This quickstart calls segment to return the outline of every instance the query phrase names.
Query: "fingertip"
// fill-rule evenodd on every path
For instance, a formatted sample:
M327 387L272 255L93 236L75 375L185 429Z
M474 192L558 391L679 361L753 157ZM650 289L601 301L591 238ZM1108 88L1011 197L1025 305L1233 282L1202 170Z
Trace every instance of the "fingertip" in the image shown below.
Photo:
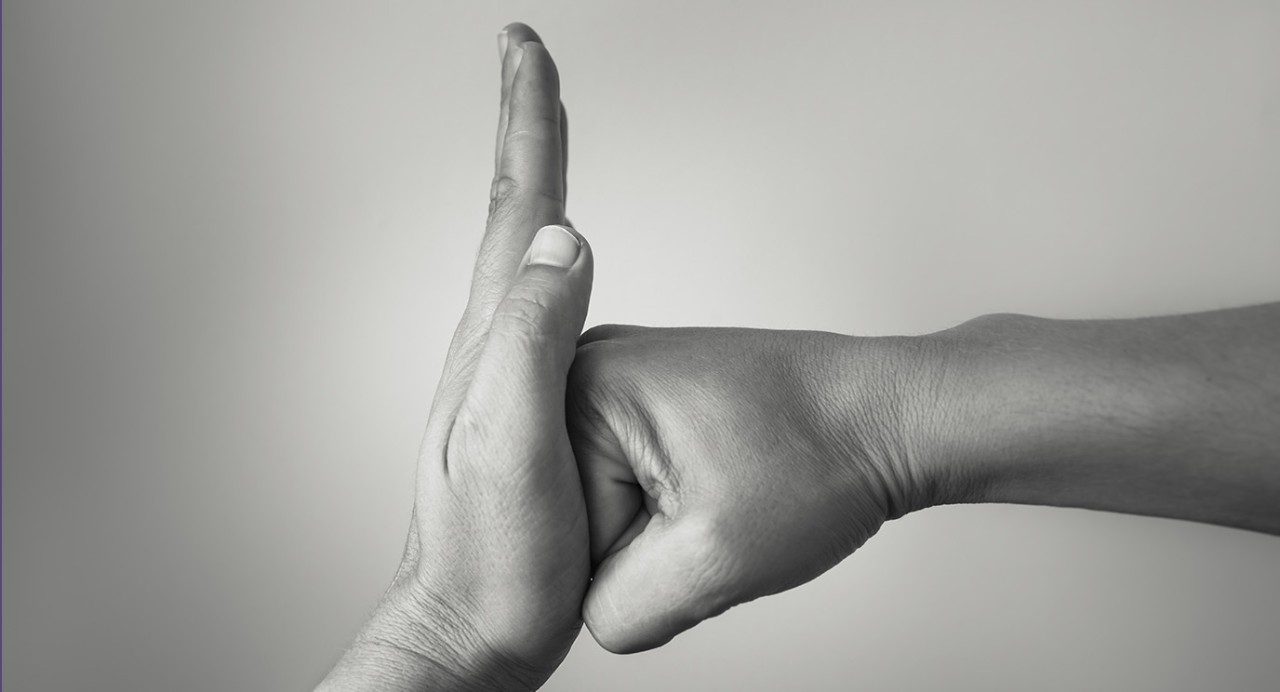
M643 646L625 626L616 609L611 603L609 594L598 588L594 580L583 601L582 616L584 624L598 645L611 653L623 655L640 652L652 647Z
M570 234L578 241L579 247L579 251L577 260L575 264L575 268L580 268L588 274L592 274L594 267L594 256L592 246L586 237L574 227L567 223L557 225L558 228Z
M563 143L559 119L559 78L549 54L540 43L527 43L519 48L512 46L507 61L514 69L505 104L506 118L499 123L504 127L497 162L498 178L508 177L519 183L519 187L538 196L537 204L545 206L546 201L553 199L559 202L551 218L542 221L563 221L564 186Z
M611 606L608 595L601 595L593 584L589 589L583 605L582 620L595 641L603 648L613 654L624 655L639 653L657 648L669 642L675 637L675 633L659 636L653 632L638 630L630 626L621 611Z
M537 32L525 23L521 22L513 22L508 24L503 28L501 33L505 33L509 38L510 43L517 46L526 42L534 42L541 43L542 40Z
M549 51L543 43L535 41L528 41L520 44L512 44L519 50L520 58L515 75L515 79L522 82L532 79L546 82L538 85L543 89L552 88L557 106L556 121L559 117L558 109L559 103L559 78L558 69Z
M590 245L585 236L580 232L566 219L563 224L556 224L556 227L574 236L581 248L588 250Z

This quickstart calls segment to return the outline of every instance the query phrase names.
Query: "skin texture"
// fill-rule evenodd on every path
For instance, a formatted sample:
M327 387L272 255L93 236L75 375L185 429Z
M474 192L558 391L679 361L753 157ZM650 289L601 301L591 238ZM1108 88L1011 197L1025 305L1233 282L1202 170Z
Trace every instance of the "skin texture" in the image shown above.
M452 341L427 427L418 467L417 498L403 562L382 603L320 689L531 689L540 686L564 657L581 627L580 606L589 576L587 519L564 419L565 380L588 306L592 274L592 250L576 232L551 229L552 236L569 232L571 266L562 268L529 262L557 254L529 248L535 232L547 224L564 224L565 130L556 69L537 34L517 23L501 34L502 88L497 161L488 222L475 270L469 303Z
M415 507L402 565L380 605L321 686L321 690L530 689L540 686L564 658L584 622L603 647L619 653L650 649L732 606L805 583L851 554L889 520L933 505L960 502L1008 502L1093 508L1211 522L1280 534L1280 303L1200 314L1133 320L1057 321L1010 315L986 316L931 335L864 339L818 332L605 326L581 335L592 283L592 249L575 230L542 227L564 223L567 126L555 66L535 32L517 23L501 34L502 86L496 161L489 216L467 307L451 344L419 459Z
M622 654L652 648L726 608L809 581L854 551L887 520L936 504L992 501L1079 507L1179 518L1280 533L1280 309L1280 303L1218 312L1137 320L1059 321L1008 315L983 318L923 337L859 338L809 332L709 329L594 328L584 336L570 377L569 422L587 501L595 575L584 605L585 622L602 647Z
M830 334L733 329L653 329L604 326L585 334L571 375L569 393L570 426L590 514L595 578L584 605L584 616L595 638L609 651L630 652L658 646L682 630L733 605L796 586L830 568L862 544L886 519L905 512L907 480L893 415L895 366L865 352L857 402L829 399L819 365L845 346L845 338Z
M989 315L928 337L933 390L944 394L920 422L920 458L928 476L939 479L933 502L996 502L1077 507L1176 518L1280 534L1280 302L1256 306L1183 315L1123 320L1052 320L1014 315Z

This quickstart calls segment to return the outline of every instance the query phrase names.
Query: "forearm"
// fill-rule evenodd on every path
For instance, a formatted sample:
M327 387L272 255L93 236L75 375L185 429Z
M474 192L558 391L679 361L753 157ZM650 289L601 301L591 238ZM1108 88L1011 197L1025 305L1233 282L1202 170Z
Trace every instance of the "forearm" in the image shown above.
M1063 321L1014 316L988 316L922 339L920 357L931 362L907 389L920 400L906 408L918 417L912 462L934 491L934 502L1005 502L1080 507L1186 519L1280 533L1280 303L1261 306L1177 316L1127 320Z

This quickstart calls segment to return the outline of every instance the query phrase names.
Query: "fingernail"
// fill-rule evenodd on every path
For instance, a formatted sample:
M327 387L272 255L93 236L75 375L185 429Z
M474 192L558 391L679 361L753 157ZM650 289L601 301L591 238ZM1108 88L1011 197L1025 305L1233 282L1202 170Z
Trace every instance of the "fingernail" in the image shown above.
M506 60L505 59L508 43L508 33L505 29L498 33L498 44L500 57L500 61Z
M531 244L528 265L543 265L561 268L569 268L574 264L580 251L580 243L577 237L563 226L555 225L548 225L540 229Z

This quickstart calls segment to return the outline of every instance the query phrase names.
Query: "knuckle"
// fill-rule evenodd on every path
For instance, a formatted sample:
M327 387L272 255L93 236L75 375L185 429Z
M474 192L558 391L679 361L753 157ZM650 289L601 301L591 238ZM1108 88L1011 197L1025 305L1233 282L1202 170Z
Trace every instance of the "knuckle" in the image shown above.
M570 380L572 384L585 389L598 382L607 371L605 361L609 344L605 342L591 342L577 347L572 367L570 371Z
M607 390L606 380L608 371L598 345L589 345L578 348L568 375L566 386L566 409L573 414L567 420L571 433L581 433L585 431L595 431L608 427L604 424L603 407L610 398L601 394Z
M602 324L591 327L584 332L579 339L580 349L590 344L607 340L610 333L619 325L613 324Z
M567 378L566 395L570 404L580 411L614 407L633 400L634 387L630 380L629 371L621 360L622 352L615 343L599 341L577 347Z
M545 186L523 184L512 175L503 174L496 177L491 185L489 211L489 217L491 221L506 214L522 205L536 202L551 203L555 208L559 208L562 217L564 201L563 189L554 179Z
M501 175L496 177L491 185L489 213L492 215L502 208L506 207L517 194L519 189L519 185L515 179L508 175Z
M569 390L585 397L605 394L615 398L634 388L636 376L644 371L644 360L643 349L637 348L637 344L623 340L625 333L635 328L621 325L606 324L590 328L580 336L569 375Z
M629 334L641 329L635 326L611 323L594 326L585 331L579 338L579 346L585 346L594 343L616 341Z

